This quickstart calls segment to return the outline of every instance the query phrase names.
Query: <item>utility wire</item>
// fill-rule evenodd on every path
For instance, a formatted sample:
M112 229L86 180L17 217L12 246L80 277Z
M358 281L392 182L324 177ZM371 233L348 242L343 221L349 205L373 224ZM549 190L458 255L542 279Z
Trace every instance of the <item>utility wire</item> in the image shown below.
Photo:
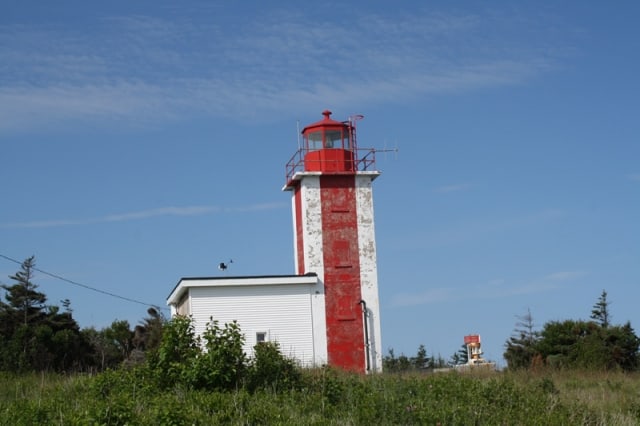
M148 303L134 299L122 296L86 285L63 277L46 271L36 267L32 267L33 270L68 283L74 285L93 291L107 295L116 298L130 302L140 304L145 306L152 307L158 309L167 310L167 308L162 308L154 304ZM21 265L24 263L17 260L4 255L0 253L0 257L17 264Z

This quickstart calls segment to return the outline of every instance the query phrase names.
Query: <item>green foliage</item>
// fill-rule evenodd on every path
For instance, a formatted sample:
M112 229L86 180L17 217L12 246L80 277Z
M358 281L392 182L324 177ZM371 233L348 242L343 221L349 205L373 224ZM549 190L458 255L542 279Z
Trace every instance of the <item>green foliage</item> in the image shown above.
M637 370L639 361L638 352L640 341L629 323L622 326L610 326L605 328L593 322L567 320L565 321L554 321L546 324L541 334L542 338L538 346L539 352L550 366L561 368L585 368L599 370L621 369L627 371Z
M301 371L294 361L283 356L276 342L264 342L255 346L253 359L249 360L243 350L244 337L236 321L220 326L216 320L208 323L202 337L196 336L193 323L190 317L176 316L165 324L161 343L154 357L149 358L145 367L150 373L160 388L169 389L180 387L187 389L204 389L212 391L231 391L245 387L252 392L260 390L279 391L285 389L294 389L301 386Z
M11 285L2 285L6 302L0 301L0 370L11 371L70 371L114 368L126 360L131 360L134 347L134 336L127 321L114 321L111 326L99 331L92 328L81 330L72 316L69 299L62 300L63 312L58 306L46 304L47 299L45 294L38 291L38 286L33 282L35 267L34 257L30 257L23 262L20 271L9 277L16 282ZM151 315L142 326L145 335L143 349L157 347L161 333L162 317L154 311L155 315Z
M508 339L505 345L505 349L504 357L510 369L521 369L531 367L538 352L537 345L540 339L540 333L536 332L532 314L528 308L526 314L517 317L516 328L513 335Z
M629 322L622 326L610 324L609 302L607 300L607 294L604 290L593 308L591 316L595 321L569 320L547 322L540 332L534 331L530 312L522 317L515 334L507 341L504 355L510 369L518 369L543 366L543 364L558 369L580 369L636 371L640 366L640 341Z
M211 321L207 326L202 336L204 343L204 351L198 353L195 359L190 384L196 388L219 389L234 389L238 386L244 374L246 366L246 356L243 350L244 338L236 321L220 327L217 321Z
M0 424L22 425L41 424L134 424L138 425L283 424L536 424L553 425L576 424L638 424L640 420L640 406L633 396L640 394L639 376L619 373L595 376L590 373L576 372L563 376L556 373L536 374L523 373L459 374L393 374L361 375L346 373L330 368L302 370L302 386L297 389L261 389L251 392L243 388L229 391L215 391L177 386L161 389L155 386L147 367L104 372L94 376L35 374L20 375L0 374Z
M133 346L132 341L133 337L133 333L130 328L128 321L124 320L114 320L110 326L99 331L94 328L83 329L82 333L93 348L91 363L99 371L117 367L130 357L133 350Z
M254 346L254 355L249 365L247 373L247 387L250 391L254 391L258 389L268 389L276 392L291 389L296 389L300 387L302 383L302 373L295 361L283 355L277 342L261 342Z
M412 358L411 361L413 368L420 371L425 370L431 366L430 360L428 357L427 352L425 347L422 343L418 349L415 357Z
M114 320L111 325L103 330L102 333L106 342L111 345L114 350L118 352L119 356L122 360L128 358L133 348L133 334L130 328L129 322L125 320L120 321Z
M429 372L436 368L444 368L450 365L441 355L435 356L436 355L429 356L425 347L422 343L418 348L415 356L409 357L404 354L402 354L396 357L393 348L389 348L388 354L383 357L383 370L386 372L395 373L418 372Z
M386 372L406 372L418 370L423 370L432 366L432 360L428 358L424 345L421 344L415 357L408 357L403 353L396 357L393 348L389 348L388 355L383 357L383 370Z
M457 365L466 364L468 361L468 353L467 346L463 344L458 351L453 354L450 359L449 365L453 366Z
M196 335L193 323L190 317L182 316L176 316L164 325L161 342L154 356L148 359L148 365L159 385L164 388L170 388L177 385L194 389L231 390L239 387L246 374L247 364L247 359L243 349L244 337L237 323L233 322L220 327L216 320L208 324L201 338Z
M26 325L31 324L39 318L45 308L46 296L42 293L37 291L38 286L32 282L35 263L33 256L24 261L21 266L21 270L14 275L8 277L16 283L11 286L4 285L0 286L7 291L5 298L10 304L1 306L6 314L4 321L8 320Z
M166 320L162 314L152 306L147 310L148 316L143 319L142 323L136 326L134 330L134 334L131 342L134 348L139 351L153 352L160 346L163 331Z
M8 303L0 302L0 370L11 371L70 371L85 368L89 362L92 348L72 317L69 303L65 302L66 312L61 312L57 306L46 306L46 295L36 290L38 286L32 282L35 268L34 258L30 257L23 262L20 271L9 277L16 282L12 285L1 285L6 293L4 297Z
M176 316L169 321L164 327L161 342L155 356L149 359L149 366L154 371L156 379L162 387L168 387L178 383L188 383L194 380L192 371L196 358L201 351L199 347L199 341L196 337L194 327L190 318L185 316Z
M611 316L609 312L609 303L607 299L607 291L603 290L600 297L596 303L593 307L590 318L597 322L601 327L606 328L610 325Z

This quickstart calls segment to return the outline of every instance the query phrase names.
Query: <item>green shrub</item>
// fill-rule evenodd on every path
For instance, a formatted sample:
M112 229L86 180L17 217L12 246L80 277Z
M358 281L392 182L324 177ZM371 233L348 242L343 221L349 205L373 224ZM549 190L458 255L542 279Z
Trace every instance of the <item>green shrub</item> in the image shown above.
M302 375L300 369L294 360L283 355L277 342L261 342L254 346L254 356L249 365L246 383L249 390L254 391L257 389L270 389L277 392L292 389L296 389L300 387L302 382Z
M247 367L247 358L243 350L244 338L238 325L235 321L220 327L217 321L209 322L201 338L196 336L193 323L190 317L176 316L165 324L161 341L158 350L148 358L148 366L161 388L171 388L177 385L195 389L224 390L233 390L240 386L245 376Z
M184 316L176 316L166 323L164 327L161 342L155 355L149 358L149 367L154 373L156 379L161 387L170 387L178 383L183 383L191 381L193 365L197 356L201 352L191 318Z
M189 384L195 388L230 390L237 388L245 375L247 358L243 350L244 339L237 322L227 323L221 328L216 320L208 323L202 338L205 350L198 353L193 363Z

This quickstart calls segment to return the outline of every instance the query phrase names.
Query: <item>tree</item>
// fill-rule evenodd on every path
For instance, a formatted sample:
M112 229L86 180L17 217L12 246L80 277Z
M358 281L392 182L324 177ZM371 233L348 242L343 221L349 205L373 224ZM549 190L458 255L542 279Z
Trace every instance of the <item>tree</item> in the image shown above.
M589 323L584 321L566 320L564 321L552 321L545 323L541 332L541 338L537 346L541 356L546 361L547 365L558 368L577 367L579 363L585 367L587 355L593 357L592 351L587 350L586 346L592 346L593 339L589 339L589 344L587 345L582 341L595 332L598 327L595 323Z
M412 362L407 356L402 353L396 358L393 348L389 348L388 356L383 357L383 369L388 372L405 372L411 370L412 366Z
M461 345L460 349L451 356L449 364L453 366L457 365L466 364L468 361L468 352L467 347L464 343L463 345Z
M640 366L640 339L636 334L629 321L622 326L613 327L613 330L608 329L607 343L611 347L610 352L611 359L614 365L618 366L626 371L636 371Z
M132 343L135 349L146 351L151 351L158 348L162 340L163 327L166 322L166 320L162 314L156 309L153 306L147 309L148 317L144 318L141 324L140 324L135 327Z
M430 367L431 362L427 355L427 352L425 347L422 343L417 350L416 356L411 359L414 368L420 371L425 370Z
M2 308L7 312L11 313L15 320L19 320L22 324L27 325L38 318L45 307L46 297L43 293L37 291L38 286L32 282L33 276L33 272L35 265L34 256L31 256L22 263L20 272L8 277L17 282L11 286L2 284L2 288L6 290L5 298L9 303L9 305L3 304Z
M434 368L435 364L435 360L434 357L428 357L426 349L422 343L418 348L416 355L412 357L408 357L403 353L396 357L393 348L389 348L388 355L383 357L383 369L388 372L405 372L414 370L421 371L428 369Z
M439 354L438 355L438 356L433 355L430 359L430 363L432 368L445 368L449 366L447 362L444 358L444 357Z
M634 371L640 367L640 340L628 321L624 326L612 325L606 290L602 294L593 308L591 316L592 321L575 320L553 321L545 323L541 332L536 332L530 312L519 318L515 334L507 341L504 356L508 363L509 368L526 368L543 365L560 368L581 368L585 369Z
M110 326L102 331L103 334L108 343L114 347L119 352L119 357L123 360L128 358L133 348L132 340L133 338L133 333L130 329L129 322L125 320L114 320Z
M569 368L582 368L596 370L611 370L620 369L626 371L632 371L637 369L639 364L638 351L640 347L640 342L629 322L622 326L611 325L605 328L593 321L584 321L566 320L549 322L545 325L541 334L541 339L537 346L543 359L552 367Z
M0 301L0 369L12 371L42 371L46 370L65 371L83 368L86 364L91 347L80 331L78 325L71 315L70 302L66 304L66 311L61 313L59 307L45 305L47 299L45 294L37 291L38 286L33 281L35 263L33 255L21 264L21 270L9 278L16 282L12 285L2 285L7 303Z
M503 355L507 363L509 368L514 369L529 368L536 355L537 351L536 346L540 338L540 334L535 329L533 317L528 307L526 314L517 317L516 327L513 335L509 338L505 344L506 349Z
M109 368L116 368L129 358L133 349L132 338L133 340L133 331L131 331L128 321L124 320L114 320L110 326L98 331L94 328L82 329L82 333L93 348L93 364L99 371L103 371Z
M604 289L595 305L593 307L590 318L596 321L601 327L606 328L610 325L611 317L609 311L609 303L607 299L607 293Z
M383 357L383 370L388 372L392 372L397 371L398 360L397 359L393 348L389 348L388 350L388 354Z

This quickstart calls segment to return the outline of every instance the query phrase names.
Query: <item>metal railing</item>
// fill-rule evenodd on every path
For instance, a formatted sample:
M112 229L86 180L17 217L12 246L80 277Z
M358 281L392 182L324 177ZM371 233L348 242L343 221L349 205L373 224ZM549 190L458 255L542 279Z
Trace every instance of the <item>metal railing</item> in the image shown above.
M354 151L354 157L355 171L375 171L375 156L376 150L373 148L359 148ZM305 170L305 157L310 150L301 147L291 158L287 163L285 167L286 171L286 182L289 183L295 174ZM323 160L313 158L313 163L317 164ZM335 162L335 160L325 160L328 162Z

